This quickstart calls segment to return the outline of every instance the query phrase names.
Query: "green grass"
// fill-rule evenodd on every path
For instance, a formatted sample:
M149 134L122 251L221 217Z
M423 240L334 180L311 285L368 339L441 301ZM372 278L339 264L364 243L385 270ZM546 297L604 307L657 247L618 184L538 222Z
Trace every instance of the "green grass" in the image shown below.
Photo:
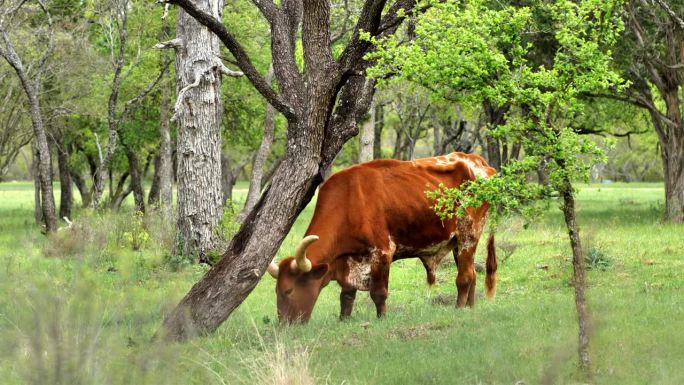
M130 211L99 217L84 212L74 220L93 228L76 235L92 243L65 257L45 257L48 243L32 221L32 187L27 183L0 184L0 376L2 384L53 383L113 384L225 384L262 382L258 368L278 360L277 349L285 349L285 359L302 360L295 352L304 352L306 366L318 383L349 384L494 384L537 383L560 384L581 382L576 359L576 327L569 247L560 212L555 209L525 229L520 219L510 219L497 232L500 261L507 250L512 253L500 266L497 299L491 303L482 299L482 275L478 287L479 302L474 309L458 310L448 304L455 294L455 268L451 258L438 272L437 285L428 291L423 267L417 261L407 260L392 264L388 317L376 321L374 306L365 292L358 295L351 321L337 321L339 288L333 283L324 290L308 325L286 327L276 324L274 282L267 274L248 299L215 334L183 344L166 346L150 342L164 315L204 273L203 267L191 266L174 273L164 261L166 245L159 241L165 224L150 222L151 241L139 252L132 251L120 236L132 218ZM660 223L664 192L659 184L617 184L582 186L578 198L579 221L586 248L592 248L609 263L589 271L589 299L594 321L591 348L596 384L680 384L684 382L684 226ZM281 249L279 257L290 254L312 215L311 204L302 214ZM237 200L246 193L246 184L236 187Z

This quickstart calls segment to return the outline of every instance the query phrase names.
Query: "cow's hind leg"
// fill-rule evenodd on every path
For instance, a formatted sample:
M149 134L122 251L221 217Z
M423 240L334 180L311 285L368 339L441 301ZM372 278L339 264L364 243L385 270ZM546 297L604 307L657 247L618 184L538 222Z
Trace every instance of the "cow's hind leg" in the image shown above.
M474 267L474 257L476 250L479 237L479 234L472 231L462 231L459 238L458 247L458 252L455 256L458 272L456 279L457 293L457 306L462 307L466 305L474 307L475 301L476 273Z
M376 306L377 316L379 318L383 317L386 312L386 300L388 295L389 270L392 257L389 253L377 253L372 259L370 290L370 296Z
M351 315L356 295L357 289L353 288L343 288L340 295L340 302L341 306L340 319L343 320L347 318Z

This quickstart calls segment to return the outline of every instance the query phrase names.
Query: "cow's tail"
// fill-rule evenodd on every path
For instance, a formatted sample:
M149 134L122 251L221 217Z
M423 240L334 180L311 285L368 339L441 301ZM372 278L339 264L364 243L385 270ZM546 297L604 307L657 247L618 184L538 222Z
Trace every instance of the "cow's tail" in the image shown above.
M488 239L487 246L486 274L485 285L485 292L487 299L494 299L496 291L497 267L497 261L495 245L495 241L494 232L492 231Z

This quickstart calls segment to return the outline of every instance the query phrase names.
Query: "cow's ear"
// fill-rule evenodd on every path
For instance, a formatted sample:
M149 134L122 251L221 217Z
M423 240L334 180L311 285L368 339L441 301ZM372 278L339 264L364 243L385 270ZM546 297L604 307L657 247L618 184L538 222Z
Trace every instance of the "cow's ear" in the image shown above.
M312 270L308 273L311 278L316 279L320 279L328 272L329 266L328 264L320 264L312 267Z

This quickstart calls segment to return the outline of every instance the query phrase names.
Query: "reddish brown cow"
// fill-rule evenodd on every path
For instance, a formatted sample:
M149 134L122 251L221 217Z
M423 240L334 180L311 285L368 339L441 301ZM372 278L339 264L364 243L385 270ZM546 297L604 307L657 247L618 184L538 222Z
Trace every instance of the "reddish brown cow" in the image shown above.
M441 183L447 187L457 187L463 182L493 175L495 171L478 155L458 153L410 161L388 160L376 160L350 167L331 176L320 188L315 211L305 236L296 249L295 256L282 260L279 265L272 263L267 271L278 280L276 287L278 315L282 322L308 321L321 289L334 279L341 287L341 319L350 315L357 290L368 291L376 306L378 318L385 314L390 264L394 261L405 258L420 258L426 270L428 283L432 285L435 281L435 269L444 256L453 250L458 269L456 280L458 306L474 305L476 278L473 258L487 216L488 204L467 210L467 216L441 221L431 207L433 203L425 195L426 191L436 189ZM489 235L485 285L487 298L494 298L497 266L493 237Z

